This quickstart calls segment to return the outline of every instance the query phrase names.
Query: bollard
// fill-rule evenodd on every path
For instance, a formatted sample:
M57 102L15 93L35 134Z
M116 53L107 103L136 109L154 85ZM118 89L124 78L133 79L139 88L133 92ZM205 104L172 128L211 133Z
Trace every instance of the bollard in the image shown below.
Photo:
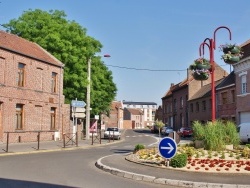
M38 132L37 139L38 143L37 150L39 150L40 146L40 132Z
M65 132L63 135L63 141L64 149L66 147L65 138Z
M6 152L8 152L9 139L9 132L7 132L7 141L6 148Z
M78 147L78 133L76 131L76 147Z

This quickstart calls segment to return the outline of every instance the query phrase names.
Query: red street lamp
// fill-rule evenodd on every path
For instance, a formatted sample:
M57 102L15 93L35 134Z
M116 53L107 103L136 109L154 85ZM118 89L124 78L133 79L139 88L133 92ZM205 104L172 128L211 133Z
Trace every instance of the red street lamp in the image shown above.
M210 60L211 68L210 72L211 76L211 89L212 107L212 122L214 122L216 117L215 114L215 85L214 74L215 68L214 55L214 51L216 48L216 35L215 35L218 30L223 28L228 30L229 34L230 41L231 39L231 32L229 28L224 26L220 26L222 27L218 27L214 32L214 34L213 38L206 38L203 43L200 44L199 51L199 56L204 55L204 45L205 45L209 48L210 56ZM201 47L202 47L203 53L202 55L201 51Z

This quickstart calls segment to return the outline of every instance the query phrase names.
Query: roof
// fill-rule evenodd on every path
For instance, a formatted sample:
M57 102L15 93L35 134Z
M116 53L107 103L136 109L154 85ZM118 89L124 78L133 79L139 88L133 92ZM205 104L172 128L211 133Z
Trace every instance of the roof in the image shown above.
M126 108L132 115L142 115L143 113L140 109Z
M139 102L127 101L123 101L123 104L130 105L157 105L157 103L153 102Z
M211 83L206 85L205 85L198 90L189 100L189 101L192 100L198 99L200 98L207 97L211 96ZM222 78L222 79L215 81L215 87L216 87L226 78Z
M218 85L216 89L218 90L229 86L235 85L235 75L233 70L226 78L225 76L225 79Z
M122 105L120 101L113 101L111 105L113 109L114 108L122 108Z
M42 47L35 43L27 40L16 35L5 32L0 30L0 48L3 49L4 49L13 53L15 53L34 59L45 62L46 63L58 66L63 66L63 63L61 62L44 49Z
M173 84L172 83L169 89L162 98L164 98L172 95L173 92L183 88L187 86L188 86L189 82L194 79L193 78L192 76L190 79L187 79L187 78L175 85Z

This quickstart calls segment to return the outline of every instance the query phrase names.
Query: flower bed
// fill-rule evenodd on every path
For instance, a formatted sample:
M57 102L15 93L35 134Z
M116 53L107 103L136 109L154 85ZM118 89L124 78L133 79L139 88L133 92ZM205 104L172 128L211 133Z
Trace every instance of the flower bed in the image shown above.
M197 150L192 147L178 147L178 153L185 153L189 156L186 167L180 168L172 168L174 169L178 169L182 170L191 171L225 173L250 173L250 159L247 157L243 157L243 151L236 150L238 151L227 151L229 150L219 152L217 151L209 151L202 149L197 149ZM139 151L132 156L133 160L143 164L154 165L154 166L167 168L166 164L166 160L160 156L156 148L152 148L150 149L144 149ZM168 167L169 169L173 167ZM131 156L130 159L131 161Z

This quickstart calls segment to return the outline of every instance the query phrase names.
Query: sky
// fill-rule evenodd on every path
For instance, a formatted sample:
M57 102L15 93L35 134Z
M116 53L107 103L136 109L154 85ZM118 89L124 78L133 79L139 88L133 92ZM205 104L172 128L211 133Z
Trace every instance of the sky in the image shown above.
M0 24L8 23L12 19L18 19L24 11L30 10L40 9L44 11L55 10L63 10L67 15L66 19L70 21L74 20L83 27L87 29L87 35L92 37L101 42L103 46L101 55L110 54L110 58L103 58L104 63L112 73L114 82L118 88L116 100L120 101L149 102L154 102L158 105L162 104L162 98L168 90L172 83L177 84L186 78L187 73L187 69L194 60L200 57L199 52L200 44L207 38L214 38L214 31L221 26L225 26L230 29L232 36L232 41L229 40L229 32L225 29L220 29L215 33L216 38L215 61L229 73L233 68L226 64L221 59L222 52L218 48L221 44L230 43L239 45L250 39L250 1L248 0L180 0L43 0L39 1L29 0L0 0ZM205 49L204 57L209 59L209 50Z

